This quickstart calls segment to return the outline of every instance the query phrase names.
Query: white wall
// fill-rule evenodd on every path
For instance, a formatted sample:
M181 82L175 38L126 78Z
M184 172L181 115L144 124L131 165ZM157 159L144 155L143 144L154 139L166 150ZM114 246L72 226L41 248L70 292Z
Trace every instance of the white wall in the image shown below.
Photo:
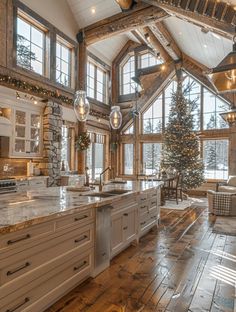
M76 33L78 32L79 28L75 20L68 4L66 0L21 0L22 4L23 3L43 18L48 21L69 37L74 40L76 40Z

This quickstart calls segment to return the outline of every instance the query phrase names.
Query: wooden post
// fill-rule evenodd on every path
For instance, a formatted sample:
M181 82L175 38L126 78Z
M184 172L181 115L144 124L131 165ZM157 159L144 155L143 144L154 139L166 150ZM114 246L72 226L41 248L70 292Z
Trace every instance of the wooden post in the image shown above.
M229 145L230 143L229 150L229 175L236 175L236 126L232 126L231 129L231 131L229 137Z
M86 91L87 65L87 49L85 41L83 40L84 41L79 44L79 57L78 76L78 89ZM78 173L81 174L85 174L86 158L86 152L84 151L79 151L78 154ZM78 122L78 134L80 134L84 132L86 132L87 128L86 126L86 122Z

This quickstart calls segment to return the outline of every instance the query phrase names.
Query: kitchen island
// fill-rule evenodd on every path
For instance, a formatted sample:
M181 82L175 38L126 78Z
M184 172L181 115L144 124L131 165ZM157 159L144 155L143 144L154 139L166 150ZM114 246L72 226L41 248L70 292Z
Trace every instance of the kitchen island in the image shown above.
M87 278L97 274L108 266L110 259L127 247L133 241L138 242L139 238L152 228L158 224L161 182L129 181L125 184L114 184L106 185L102 193L87 192L83 193L68 191L66 187L46 188L28 193L1 195L0 202L0 312L12 311L43 311L67 292ZM109 223L103 216L98 218L98 211L104 211L110 210ZM108 252L101 241L104 237L108 238Z

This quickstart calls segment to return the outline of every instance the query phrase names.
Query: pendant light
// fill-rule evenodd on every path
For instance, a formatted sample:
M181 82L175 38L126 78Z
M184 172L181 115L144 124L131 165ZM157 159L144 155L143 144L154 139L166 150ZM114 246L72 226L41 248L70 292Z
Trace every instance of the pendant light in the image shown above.
M75 95L74 104L74 109L76 116L79 121L84 122L86 121L90 110L90 106L88 101L86 97L86 92L82 90L78 90L80 91L76 91Z
M137 3L136 1L132 0L116 0L116 1L119 5L121 9L123 12L131 10Z
M220 113L220 115L224 120L225 121L230 125L228 126L235 126L236 124L236 108L234 107L233 107L228 111ZM235 93L233 93L233 97L234 105L236 104L235 99Z
M233 51L228 54L220 63L218 66L210 70L211 71L207 73L207 75L209 79L215 87L218 92L231 92L235 90L236 90L236 36L234 36L233 41Z
M120 107L118 106L115 106L111 107L110 120L110 124L113 129L119 129L121 127L122 121L122 115L120 111Z

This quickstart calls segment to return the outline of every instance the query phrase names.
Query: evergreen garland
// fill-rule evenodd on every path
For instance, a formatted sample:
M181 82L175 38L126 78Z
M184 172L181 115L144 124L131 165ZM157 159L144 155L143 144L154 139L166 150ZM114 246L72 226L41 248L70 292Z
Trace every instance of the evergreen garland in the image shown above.
M182 186L184 190L195 188L201 185L204 181L204 167L202 159L200 159L199 142L197 135L193 130L194 128L194 122L192 113L196 105L196 101L191 101L184 97L187 90L182 91L182 85L179 81L177 91L172 94L172 98L170 110L169 121L164 133L164 148L163 153L164 167L162 163L163 170L168 167L182 174Z

